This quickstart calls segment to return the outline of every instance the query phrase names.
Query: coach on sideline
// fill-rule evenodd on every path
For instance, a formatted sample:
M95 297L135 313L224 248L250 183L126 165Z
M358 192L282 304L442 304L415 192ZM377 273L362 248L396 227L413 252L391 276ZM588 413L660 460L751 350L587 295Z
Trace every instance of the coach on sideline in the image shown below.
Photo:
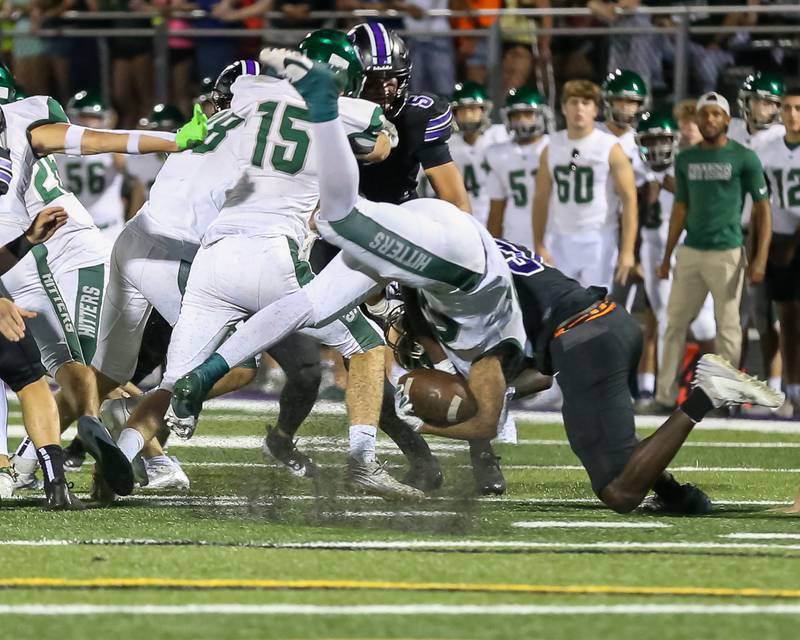
M718 93L710 92L701 96L697 103L697 123L703 138L702 142L679 153L675 163L675 195L665 253L657 275L663 279L669 276L672 254L684 230L686 234L684 242L677 251L672 288L667 307L667 323L656 395L656 408L672 409L676 401L678 368L683 358L688 327L700 310L709 291L712 296L717 327L716 352L735 365L739 362L742 337L739 312L744 274L747 262L743 245L741 218L744 193L750 193L753 200L752 223L756 236L755 250L747 270L750 282L757 283L764 279L771 236L771 215L768 189L760 161L755 152L726 137L731 116L728 101Z

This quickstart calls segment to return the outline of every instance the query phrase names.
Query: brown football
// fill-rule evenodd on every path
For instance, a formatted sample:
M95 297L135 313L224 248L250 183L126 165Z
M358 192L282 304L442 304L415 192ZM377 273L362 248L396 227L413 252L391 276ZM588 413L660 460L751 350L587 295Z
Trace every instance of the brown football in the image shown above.
M416 369L399 378L399 383L403 386L412 403L415 415L430 425L438 427L446 427L463 422L473 417L477 412L477 404L463 377L434 369Z

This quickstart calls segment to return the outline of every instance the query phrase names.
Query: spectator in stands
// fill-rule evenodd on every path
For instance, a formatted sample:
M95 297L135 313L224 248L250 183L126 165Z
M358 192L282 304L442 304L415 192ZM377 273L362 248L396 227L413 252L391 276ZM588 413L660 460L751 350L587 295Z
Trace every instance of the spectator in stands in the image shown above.
M725 68L734 64L734 57L728 47L735 34L727 32L717 32L709 34L691 34L688 43L688 52L689 70L696 81L700 92L711 92L717 88L720 74ZM699 10L690 14L689 21L691 27L737 26L745 29L755 23L755 13L705 13ZM696 8L703 7L758 4L760 0L690 0L682 5ZM663 37L662 44L664 59L669 62L674 61L675 42L673 37ZM666 16L660 16L653 22L660 26L667 26L676 24L671 18ZM653 6L669 6L673 4L672 0L650 0Z
M153 104L153 78L152 39L148 37L118 36L109 38L109 45L111 60L111 89L113 105L119 117L119 128L134 129L140 118L149 112ZM149 20L145 17L136 18L136 14L150 9L141 0L86 0L88 8L93 11L125 11L131 14L130 18L111 20L109 26L116 29L146 28Z
M193 39L176 35L171 35L168 40L170 77L169 88L169 102L177 107L183 113L191 113L193 106L192 80L194 67L195 49L195 43ZM191 27L191 23L186 18L176 17L172 14L193 10L194 6L184 0L152 0L155 7L159 9L168 23L170 33L174 34Z
M49 89L48 80L48 74L42 71L47 69L46 48L43 38L31 36L13 38L12 55L13 61L12 68L17 82L29 95L40 95L47 94ZM38 25L38 9L35 2L27 0L5 0L0 13L3 19L10 18L14 20L13 34L30 34Z
M675 197L670 220L666 249L658 273L661 278L669 277L673 250L685 228L686 234L683 245L678 248L673 275L673 283L667 307L667 327L664 338L664 350L657 388L655 409L671 409L675 404L677 394L676 375L683 356L688 327L700 310L708 293L712 295L717 329L716 350L731 363L738 363L741 347L740 304L745 267L741 219L744 193L750 193L753 199L752 223L757 232L758 246L746 272L751 282L760 282L764 278L771 234L771 216L768 191L761 163L754 152L727 137L730 109L727 100L718 93L703 94L697 103L697 122L704 141L679 153L675 163Z
M71 57L75 44L72 39L59 37L44 38L44 43L47 62L44 69L39 70L39 73L50 71L50 88L47 94L56 98L62 103L66 103L71 94L70 75ZM62 15L75 7L76 0L39 0L31 3L32 8L31 17L37 26L43 29L53 29L63 27Z
M486 37L460 37L456 39L457 63L465 69L465 79L481 85L488 84L487 68L489 48L488 29L497 21L497 16L482 15L478 16L459 16L451 19L451 24L454 29L461 30L487 29ZM451 0L450 7L455 11L497 10L502 8L502 0Z
M502 68L504 93L513 88L530 84L537 62L543 64L550 63L550 36L536 36L533 30L538 26L545 28L553 28L553 16L545 16L540 19L517 15L506 15L501 17L500 22L503 33L503 45ZM545 9L551 7L551 0L505 0L505 8L510 9L534 8Z
M609 72L623 68L631 70L640 75L651 90L656 91L665 87L662 68L664 56L661 44L663 39L653 32L627 35L614 35L609 38L609 46L607 68ZM637 0L619 0L615 1L589 0L588 7L599 20L613 27L624 28L652 28L651 15L635 14L621 14L618 10L633 10L647 3Z
M223 0L216 6L214 14L224 22L244 21L273 11L282 13L284 17L270 19L270 25L278 29L295 29L302 28L312 30L321 27L324 21L310 18L309 13L317 11L329 11L334 9L334 0L257 0L247 5L240 0ZM289 47L300 39L293 36L287 40L278 38L274 43Z
M367 10L384 11L393 10L404 12L406 5L403 0L335 0L335 6L337 11L346 11ZM402 18L382 18L370 17L368 21L375 22L379 22L387 28L395 31L403 29L404 25ZM340 21L339 28L346 31L357 24L364 21L364 18L355 18Z
M197 77L202 78L210 77L215 79L226 66L237 57L238 47L236 39L227 37L215 37L213 38L201 38L196 40L196 65ZM193 0L194 6L207 12L207 17L194 21L192 26L196 28L211 29L223 28L228 26L212 15L214 8L220 4L220 0Z
M408 41L414 72L411 76L410 89L412 93L426 91L442 96L449 96L455 84L455 52L453 38L448 35L450 28L448 17L442 16L432 16L427 13L433 9L448 9L449 0L412 0L407 7L408 14L404 20L408 35Z

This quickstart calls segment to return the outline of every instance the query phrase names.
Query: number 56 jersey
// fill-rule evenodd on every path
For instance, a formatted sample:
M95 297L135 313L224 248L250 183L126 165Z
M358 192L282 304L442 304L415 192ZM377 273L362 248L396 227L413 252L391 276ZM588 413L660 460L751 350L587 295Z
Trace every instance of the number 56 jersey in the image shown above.
M264 76L241 76L232 84L233 98L231 107L234 114L244 119L244 125L231 132L232 140L226 148L239 173L238 180L228 192L219 214L206 233L202 243L207 246L228 235L246 235L252 237L286 236L301 244L307 233L309 220L319 201L319 170L336 171L336 167L317 167L315 155L310 152L312 142L311 127L304 100L288 81ZM341 97L339 103L341 119L348 137L376 140L382 126L382 112L379 106L367 101Z

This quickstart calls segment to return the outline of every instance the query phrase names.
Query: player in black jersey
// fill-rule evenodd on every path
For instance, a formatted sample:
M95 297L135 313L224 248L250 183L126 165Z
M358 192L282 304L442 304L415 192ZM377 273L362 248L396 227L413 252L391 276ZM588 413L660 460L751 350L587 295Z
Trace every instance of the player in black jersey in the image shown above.
M417 197L417 177L421 166L439 198L450 202L466 212L470 211L469 199L458 168L452 160L447 143L452 131L452 115L448 99L425 93L409 95L408 88L412 67L407 47L399 36L379 23L362 23L348 31L348 38L360 52L366 79L361 97L381 105L388 120L396 127L399 142L387 159L378 164L360 166L360 191L370 200L398 204Z
M680 514L705 514L712 505L703 492L691 484L681 485L665 470L695 425L713 408L735 404L750 403L777 408L784 398L765 384L740 372L718 356L706 355L701 360L695 375L696 385L686 401L649 437L640 441L636 435L633 406L628 385L629 378L637 369L642 343L641 329L625 310L606 299L606 290L598 287L585 288L556 269L550 267L526 248L498 239L497 243L512 273L527 337L534 349L534 362L537 369L548 376L557 373L564 399L562 415L570 446L588 473L594 492L607 506L622 514L637 508L652 488L656 495L648 504L651 509ZM422 432L446 436L448 430L424 426Z
M378 164L360 165L360 190L365 197L374 201L398 204L417 197L417 178L421 167L438 198L450 202L466 212L471 212L469 199L461 174L452 159L447 143L452 132L452 115L448 99L427 93L408 95L408 88L412 67L407 47L398 35L381 24L369 22L357 25L348 32L348 37L360 53L366 78L361 97L381 105L388 120L396 127L399 142L384 161ZM505 481L489 441L470 441L471 456L478 491L483 494L502 494L505 490Z

